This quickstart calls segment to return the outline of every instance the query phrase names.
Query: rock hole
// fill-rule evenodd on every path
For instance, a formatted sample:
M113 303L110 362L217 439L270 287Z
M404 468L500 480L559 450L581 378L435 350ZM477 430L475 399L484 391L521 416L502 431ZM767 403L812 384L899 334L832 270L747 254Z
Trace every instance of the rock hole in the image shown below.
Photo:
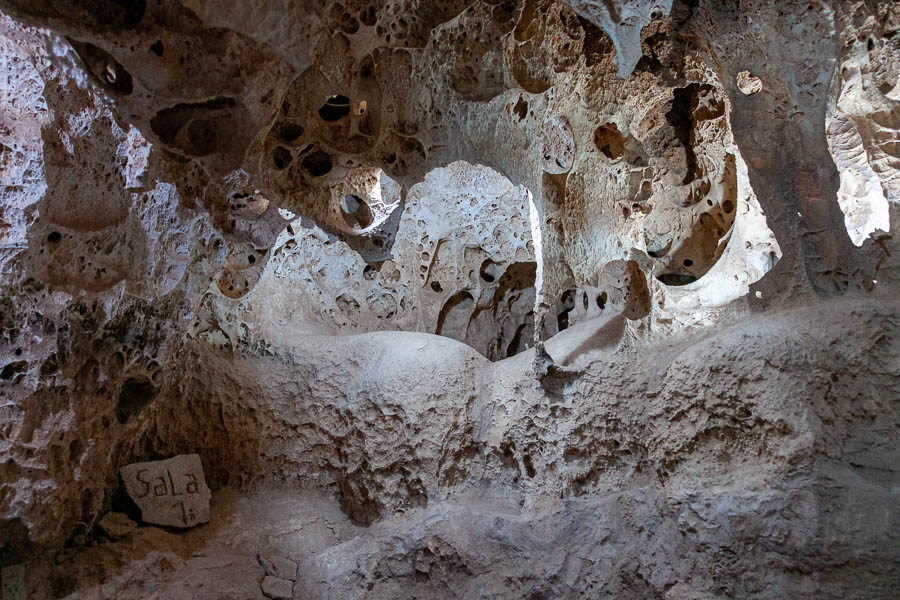
M494 283L501 274L499 265L490 260L485 260L482 264L480 270L480 276L482 280L488 283Z
M365 25L369 27L373 26L377 23L376 8L372 5L370 5L360 11L359 20Z
M449 298L442 308L439 316L435 333L438 335L443 335L454 339L463 340L469 316L469 310L474 303L474 297L467 291L461 290Z
M0 380L8 381L11 380L15 381L18 380L18 376L26 371L27 367L27 361L15 361L4 366L2 370L0 370Z
M359 68L359 76L365 79L372 78L375 73L375 64L374 59L371 55L367 55L361 62Z
M210 120L201 118L193 120L187 127L187 132L188 148L190 148L190 152L196 156L207 156L213 153L217 148L217 124Z
M594 142L596 147L608 158L614 160L619 158L624 154L625 146L625 140L615 123L608 123L597 128L594 134Z
M382 510L382 504L374 499L364 483L346 478L342 478L338 483L338 496L340 508L347 516L352 523L358 526L368 527L380 517Z
M533 478L536 474L536 471L533 465L532 459L531 459L530 455L525 455L523 458L523 465L525 469L526 474L529 478Z
M327 122L335 122L347 116L350 112L350 101L348 97L343 95L332 95L318 111L321 118Z
M143 18L146 12L146 0L113 0L124 9L123 19L126 25L132 26L138 24Z
M607 301L608 297L607 292L604 291L599 294L596 299L596 303L599 309L604 311Z
M121 390L116 408L116 416L119 423L125 424L136 415L156 397L157 390L147 378L143 377L129 378L124 382Z
M278 138L283 142L287 144L291 144L297 141L304 134L304 128L298 124L281 122L276 124Z
M248 257L248 261L251 265L255 263L256 261L256 257L252 255L249 255Z
M693 266L694 262L690 259L687 258L683 260L683 264L685 267L689 267Z
M133 78L114 57L104 50L92 44L67 38L91 74L98 79L105 88L112 92L123 95L130 95L133 91Z
M439 293L443 292L443 289L441 285L438 281L435 281L430 284L431 289L435 292Z
M693 145L690 143L694 126L693 108L700 88L699 84L691 84L682 88L674 88L672 107L665 115L666 120L672 127L676 137L684 148L687 166L686 173L682 181L682 186L690 183L696 178L697 160Z
M80 458L83 449L83 445L81 441L76 439L70 443L69 448L69 461L73 462L79 458Z
M674 286L683 286L695 282L698 278L692 275L686 274L665 273L657 275L657 279L665 285Z
M372 212L368 204L359 197L353 194L344 194L341 199L340 204L342 214L346 224L353 229L364 229L368 227L373 223L374 219Z
M575 290L568 290L563 293L561 300L563 308L557 315L557 321L558 331L563 331L568 328L570 324L569 317L570 312L574 309L575 301Z
M526 322L519 325L516 330L510 342L507 346L507 358L511 357L529 348L528 340L533 338L533 324L534 316L533 312L528 312L524 318Z
M301 163L303 167L311 176L316 177L324 176L331 171L333 164L330 155L320 150L318 150L306 156Z
M232 135L234 115L237 104L233 98L219 97L202 103L194 104L180 104L158 111L150 121L151 130L164 143L178 148L191 156L206 156L217 149L219 139L228 140ZM181 130L186 128L186 135L180 134Z
M522 335L525 328L525 324L521 324L517 329L514 335L507 348L507 358L515 355L519 353L522 341Z
M164 54L164 47L161 41L162 40L158 40L150 46L149 50L161 58Z
M48 235L47 240L50 244L55 244L61 241L61 236L60 232L55 231L53 232L52 232Z
M272 155L274 167L278 170L283 170L289 166L293 160L293 156L289 150L281 146L276 146Z
M520 95L520 97L513 110L514 114L518 116L519 120L523 120L527 116L528 112L528 103Z

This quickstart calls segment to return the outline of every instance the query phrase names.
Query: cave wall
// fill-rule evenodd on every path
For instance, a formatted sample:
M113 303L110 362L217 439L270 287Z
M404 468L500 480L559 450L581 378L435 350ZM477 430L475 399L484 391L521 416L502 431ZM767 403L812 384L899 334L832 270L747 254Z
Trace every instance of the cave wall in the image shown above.
M490 479L535 515L553 499L603 503L625 486L646 486L642 506L708 496L717 485L742 498L734 481L753 473L752 496L770 498L769 516L804 498L798 558L786 566L759 541L727 546L745 557L716 574L696 566L698 579L732 581L777 563L786 577L743 589L763 597L777 585L812 586L794 572L822 571L818 586L863 585L865 560L882 561L896 530L871 531L867 523L843 535L859 550L846 578L828 538L850 512L851 482L862 479L877 513L889 515L895 471L897 242L888 230L898 217L900 13L892 2L558 2L547 0L275 2L3 0L0 4L0 145L0 271L2 275L0 529L4 562L50 556L88 532L111 504L119 465L199 450L215 486L246 488L285 482L334 494L349 518L369 526L397 512L437 505ZM679 561L667 554L632 576L592 573L630 594L664 590L673 580L656 571ZM644 517L677 529L698 511L656 510ZM747 535L730 520L706 552ZM760 330L702 337L754 317ZM891 578L890 558L874 569L880 586ZM778 545L791 536L772 518ZM324 577L341 594L339 570ZM425 337L434 332L470 345ZM674 480L683 494L662 493ZM739 518L723 510L709 520ZM582 514L570 506L560 521Z

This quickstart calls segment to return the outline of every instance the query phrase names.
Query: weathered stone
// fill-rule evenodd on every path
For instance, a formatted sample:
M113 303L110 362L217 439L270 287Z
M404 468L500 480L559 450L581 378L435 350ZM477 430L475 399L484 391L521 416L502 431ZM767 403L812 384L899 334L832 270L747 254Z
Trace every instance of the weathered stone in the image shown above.
M276 554L266 556L261 553L257 555L260 563L264 568L267 574L282 579L296 580L298 567L297 562Z
M629 319L638 320L646 316L651 310L649 291L644 273L634 261L612 260L604 266L599 275L598 287L602 290L595 301L601 303L606 303L617 312L621 312Z
M113 539L118 539L126 536L132 532L137 526L128 516L122 513L113 512L109 512L101 518L97 525L104 534Z
M2 581L0 588L2 600L26 600L25 575L25 567L22 563L3 567L0 571L0 581Z
M290 580L267 575L263 580L261 586L262 591L265 596L274 600L288 600L293 598L293 588L294 582Z
M143 522L159 525L186 528L209 521L209 511L210 491L206 483L199 455L193 454L177 456L166 460L131 464L119 470L126 489L130 497L141 510L141 518Z
M702 2L691 0L310 0L303 2L216 0L0 0L0 401L0 564L27 562L26 598L258 598L261 579L293 572L272 555L301 559L294 596L306 598L531 598L894 597L897 586L898 345L900 222L900 3L871 0ZM97 538L122 464L201 451L205 478L222 490L221 522L183 535L141 527L119 543ZM161 503L182 489L177 480L159 487ZM272 497L281 490L293 512L274 510ZM297 509L305 494L322 497Z

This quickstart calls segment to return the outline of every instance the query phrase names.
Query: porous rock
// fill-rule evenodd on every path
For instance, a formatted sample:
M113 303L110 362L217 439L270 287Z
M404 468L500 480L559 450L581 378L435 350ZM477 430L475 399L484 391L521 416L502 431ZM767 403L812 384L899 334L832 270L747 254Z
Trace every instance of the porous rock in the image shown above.
M293 596L307 598L817 598L894 598L898 584L898 329L900 186L900 4L886 1L503 0L317 0L306 2L215 0L0 1L0 566L24 565L26 598L244 598L261 596L260 582L296 571ZM118 493L121 467L178 455L199 455L216 500L208 510L213 526L179 531L143 526L115 542L99 516L131 509ZM169 501L182 489L174 478L159 489Z

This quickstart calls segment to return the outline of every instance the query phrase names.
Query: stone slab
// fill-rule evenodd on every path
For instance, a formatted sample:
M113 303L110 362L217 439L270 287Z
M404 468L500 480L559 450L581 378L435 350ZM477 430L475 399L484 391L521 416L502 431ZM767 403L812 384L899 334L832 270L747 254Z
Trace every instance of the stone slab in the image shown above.
M259 552L258 557L260 563L264 568L267 574L282 579L296 580L298 567L297 562L276 554L265 555Z
M199 454L177 456L166 460L130 464L121 468L120 473L128 494L141 511L141 520L146 523L181 528L188 528L209 521L209 511L210 491L206 483Z
M261 590L266 597L275 600L289 600L293 598L293 587L294 583L292 581L271 576L266 576L261 585Z

